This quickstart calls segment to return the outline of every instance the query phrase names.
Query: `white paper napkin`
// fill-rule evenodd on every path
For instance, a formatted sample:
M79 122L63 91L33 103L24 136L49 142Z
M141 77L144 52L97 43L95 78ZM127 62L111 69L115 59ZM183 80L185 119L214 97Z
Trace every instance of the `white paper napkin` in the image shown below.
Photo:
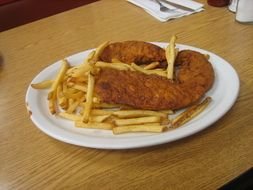
M202 11L204 10L203 6L205 6L203 4L190 0L168 0L160 1L163 5L173 10L173 11L166 12L162 12L161 13L159 4L156 1L152 0L126 0L129 2L144 9L145 11L157 19L162 22L168 21L168 20L185 16L198 12Z

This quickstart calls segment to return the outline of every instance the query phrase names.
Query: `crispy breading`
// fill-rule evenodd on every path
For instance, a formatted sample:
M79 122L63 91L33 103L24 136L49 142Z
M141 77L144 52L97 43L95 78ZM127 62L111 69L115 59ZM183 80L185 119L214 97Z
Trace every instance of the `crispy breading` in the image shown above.
M120 42L112 43L107 46L102 53L99 58L101 61L110 62L114 59L118 60L125 63L135 63L140 65L141 64L147 64L153 62L158 62L162 63L166 61L165 52L163 51L165 50L160 47L153 44L141 41L127 41L123 42Z
M212 87L214 80L214 72L212 66L203 55L197 52L189 50L186 50L179 52L175 62L176 66L175 71L176 75L173 81L161 76L153 75L148 75L135 71L122 71L111 69L102 69L96 77L95 90L96 95L100 98L102 102L128 105L135 108L154 110L170 109L174 110L186 107L200 100L208 90Z

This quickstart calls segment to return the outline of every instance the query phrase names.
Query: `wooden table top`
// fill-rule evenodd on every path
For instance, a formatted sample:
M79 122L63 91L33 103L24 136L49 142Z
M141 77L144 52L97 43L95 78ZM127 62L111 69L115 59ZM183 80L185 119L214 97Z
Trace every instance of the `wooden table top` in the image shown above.
M235 22L234 15L225 8L216 8L208 6L204 0L200 0L205 6L205 11L192 15L163 23L156 20L142 10L125 1L103 0L0 33L0 143L0 189L7 189L216 189L253 166L253 121L252 117L253 97L253 25L245 25ZM177 34L179 43L194 46L213 52L227 60L236 70L240 78L240 92L237 101L227 114L208 128L194 135L174 142L152 147L129 150L103 150L87 148L68 144L54 139L41 132L31 121L26 111L25 96L27 88L32 79L44 68L58 60L81 51L95 47L102 42L109 40L113 41L132 40L155 41L167 42L172 34Z

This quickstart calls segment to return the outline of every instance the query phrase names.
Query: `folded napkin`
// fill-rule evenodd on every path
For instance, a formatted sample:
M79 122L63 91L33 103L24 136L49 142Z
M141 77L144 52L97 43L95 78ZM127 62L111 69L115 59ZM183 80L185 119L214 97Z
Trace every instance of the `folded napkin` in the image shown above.
M162 4L168 8L172 9L173 11L164 12L160 11L160 7L158 3L154 0L126 0L129 2L144 9L145 11L157 19L162 22L168 21L168 20L185 16L198 12L202 11L205 9L203 7L204 5L200 3L190 0L166 0L160 1Z

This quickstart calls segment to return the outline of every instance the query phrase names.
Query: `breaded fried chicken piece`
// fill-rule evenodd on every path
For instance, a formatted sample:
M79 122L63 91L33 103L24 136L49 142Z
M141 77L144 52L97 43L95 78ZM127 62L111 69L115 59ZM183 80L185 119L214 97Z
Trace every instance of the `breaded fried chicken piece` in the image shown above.
M127 63L133 63L133 62L139 65L142 64L147 64L153 62L163 62L166 60L165 55L165 50L160 47L150 43L139 41L127 41L123 42L118 42L110 44L106 47L100 56L99 60L107 62L112 62L112 59L116 59L122 62Z
M102 69L100 73L96 76L95 91L96 95L104 102L107 103L122 104L141 109L158 110L167 109L176 110L190 105L200 100L208 90L212 87L214 80L214 72L212 66L203 55L197 52L189 50L180 51L175 62L177 66L176 71L177 75L174 81L168 79L157 75L148 75L135 71L122 71L111 69Z

